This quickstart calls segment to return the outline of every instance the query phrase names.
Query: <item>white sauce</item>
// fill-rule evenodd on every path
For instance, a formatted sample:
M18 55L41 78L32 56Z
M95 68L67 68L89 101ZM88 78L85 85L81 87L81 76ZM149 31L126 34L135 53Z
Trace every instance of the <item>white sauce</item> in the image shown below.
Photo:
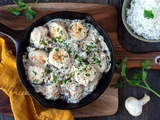
M97 85L100 79L104 72L107 73L110 68L111 64L110 52L104 40L104 39L92 25L88 23L85 23L85 20L79 20L57 19L53 19L47 23L43 26L36 27L31 33L30 44L25 55L23 57L23 61L26 72L27 79L35 89L35 91L44 95L46 99L51 99L53 100L62 99L70 103L76 103L89 94L93 92Z

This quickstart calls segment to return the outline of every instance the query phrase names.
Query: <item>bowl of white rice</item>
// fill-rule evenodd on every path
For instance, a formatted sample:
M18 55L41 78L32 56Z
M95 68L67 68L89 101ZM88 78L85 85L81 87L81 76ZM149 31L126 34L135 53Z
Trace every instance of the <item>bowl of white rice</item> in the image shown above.
M122 8L122 20L123 22L125 27L131 35L139 40L147 42L160 42L160 0L124 0L124 2Z

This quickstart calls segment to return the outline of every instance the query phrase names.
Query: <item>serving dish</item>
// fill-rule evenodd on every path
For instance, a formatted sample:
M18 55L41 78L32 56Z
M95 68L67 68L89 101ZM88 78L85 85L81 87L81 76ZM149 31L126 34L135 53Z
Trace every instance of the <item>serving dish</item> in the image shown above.
M160 42L160 40L148 40L141 36L135 33L134 32L129 26L126 21L127 21L126 12L127 9L130 8L130 4L132 0L124 0L122 7L122 21L126 29L130 34L131 35L137 39L143 41L143 42L147 42L151 43Z
M84 13L80 13L65 11L60 12L52 13L41 18L35 22L30 26L24 30L16 31L18 30L13 30L7 27L2 24L0 24L0 32L8 36L12 39L15 44L16 48L16 58L17 70L21 81L26 90L30 93L29 94L39 102L41 106L48 108L67 109L69 109L81 107L88 104L93 101L101 95L105 90L109 84L113 75L114 70L115 58L113 47L111 42L110 39L107 34L93 19L89 14ZM104 38L107 45L108 46L111 53L111 69L107 72L109 73L104 74L97 87L91 94L84 98L78 103L74 104L64 102L66 101L58 100L54 101L45 99L41 94L35 92L34 89L26 79L25 72L22 61L22 57L24 53L25 51L26 53L26 48L29 44L29 40L30 34L34 27L41 26L43 25L54 18L77 19L85 19L87 23L88 22L91 23L99 32Z

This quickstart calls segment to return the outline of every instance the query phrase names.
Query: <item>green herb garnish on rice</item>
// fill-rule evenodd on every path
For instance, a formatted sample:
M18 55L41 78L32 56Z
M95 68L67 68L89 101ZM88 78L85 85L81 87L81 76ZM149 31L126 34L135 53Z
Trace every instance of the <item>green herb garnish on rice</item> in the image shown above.
M148 19L153 19L154 17L154 13L153 15L152 10L144 10L144 17Z

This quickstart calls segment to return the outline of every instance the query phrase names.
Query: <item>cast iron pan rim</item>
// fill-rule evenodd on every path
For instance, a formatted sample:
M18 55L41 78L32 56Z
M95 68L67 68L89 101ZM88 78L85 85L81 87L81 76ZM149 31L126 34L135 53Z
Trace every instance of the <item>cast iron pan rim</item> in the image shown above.
M87 21L91 23L94 27L98 28L98 31L102 33L103 34L102 36L107 40L107 44L105 40L105 42L109 48L111 55L111 67L108 73L103 73L105 74L109 74L109 79L105 78L106 82L103 85L105 86L101 88L100 87L98 92L97 89L97 88L89 95L87 96L78 103L66 103L67 106L58 106L53 104L49 105L41 101L44 101L42 100L38 99L39 95L38 96L31 92L30 87L29 88L27 84L24 83L28 80L26 79L21 79L21 78L25 76L22 76L21 73L20 68L18 60L17 61L18 75L19 73L20 79L21 81L23 85L28 92L42 107L49 108L66 109L73 109L81 107L86 105L92 102L100 96L107 88L109 84L110 83L113 76L114 71L115 59L115 55L113 45L108 35L98 23L87 13L82 13L67 11L59 11L61 12L57 12L49 14L41 18L36 21L26 29L25 34L27 34L27 32L32 30L35 26L36 28L38 24L39 25L40 22L45 20L46 23L52 19L48 19L49 18L52 16L60 14L67 14L75 16L81 16L82 18L86 18ZM18 48L17 53L17 57L19 56L18 53L21 50L20 45L23 44L23 40L21 40L21 41ZM87 102L80 102L87 98L87 100ZM98 87L101 81L104 82L100 78L100 81L97 86ZM91 97L89 96L93 97L90 99L87 97ZM63 101L61 100L56 100L59 101ZM41 93L37 93L35 94L39 94ZM46 19L46 17L47 18L47 22ZM102 78L104 76L103 74ZM74 19L76 19L75 17ZM22 39L24 39L23 37ZM49 99L48 101L50 101ZM63 102L64 104L64 101ZM58 103L59 105L59 102Z

